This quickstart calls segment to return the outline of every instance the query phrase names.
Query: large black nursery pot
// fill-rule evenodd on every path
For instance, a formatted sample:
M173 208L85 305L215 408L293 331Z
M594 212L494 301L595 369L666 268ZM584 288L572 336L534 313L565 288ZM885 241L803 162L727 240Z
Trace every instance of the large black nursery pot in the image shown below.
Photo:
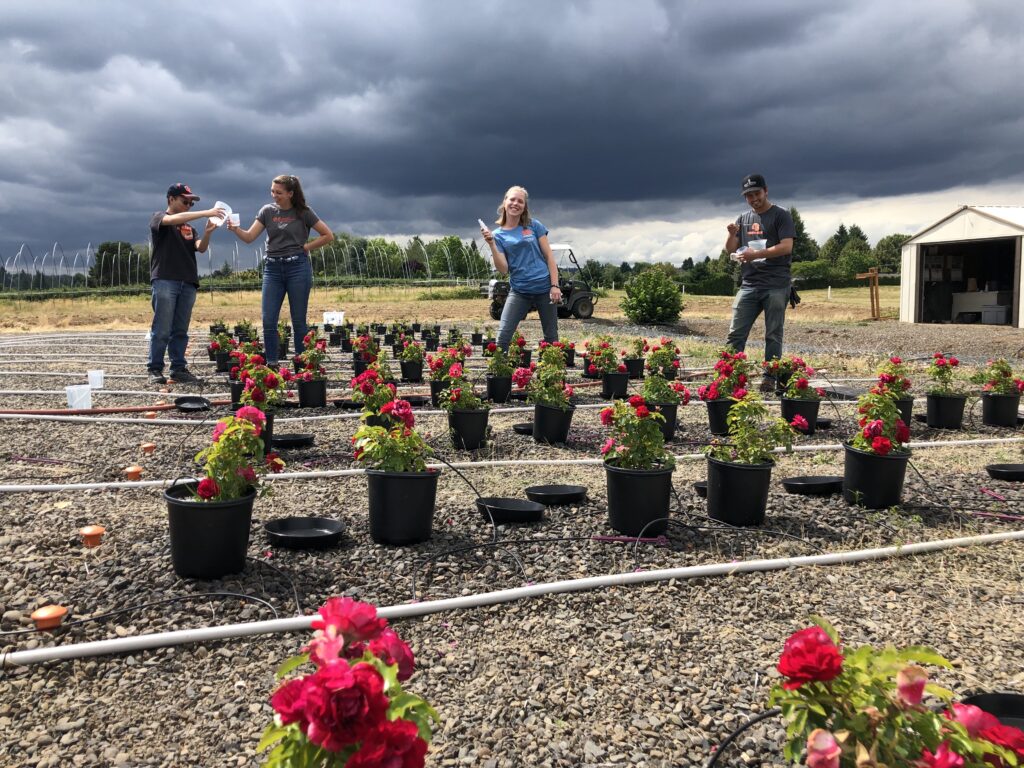
M454 447L461 450L476 450L483 446L486 440L489 412L488 408L480 409L453 409L448 412L448 424Z
M844 444L845 455L843 485L843 497L848 504L862 506L869 509L882 509L900 504L907 465L911 453L890 453L884 456L855 448L848 444Z
M523 348L520 352L520 358L519 367L529 367L532 357L532 350Z
M439 396L442 391L448 388L449 384L448 380L429 380L431 403L434 408L439 407Z
M341 350L344 352L352 352L353 348L352 342L351 338L343 337L341 340Z
M914 398L909 396L896 399L895 402L901 418L908 427L912 424Z
M226 373L230 371L232 359L229 352L217 350L216 355L216 372L221 373Z
M612 528L627 536L655 536L667 530L673 468L663 468L646 470L621 468L605 462L608 503L608 522Z
M928 427L932 428L957 430L961 429L966 400L966 395L958 394L927 394L927 403L926 422Z
M481 345L483 342L483 333L471 333L471 344L476 345Z
M279 336L279 357L283 357L287 355L288 351L290 338L287 336Z
M605 399L624 399L628 390L629 376L628 372L607 372L602 374L602 387L601 396Z
M664 422L658 422L665 442L669 442L673 439L677 423L678 403L648 403L651 410L661 414L664 418Z
M327 401L327 379L314 379L309 381L299 380L298 385L299 405L303 408L322 408L326 407Z
M708 478L707 493L708 515L713 519L735 526L760 526L765 519L773 462L750 464L724 461L707 456Z
M249 537L253 505L256 495L255 488L239 499L216 502L196 501L193 494L199 483L193 481L172 486L163 493L168 508L171 560L175 573L182 578L215 579L244 570Z
M566 368L571 368L575 366L575 356L576 352L574 348L563 347L563 355L565 362Z
M534 409L533 438L537 443L562 444L566 442L575 408L571 406L564 410L558 407L539 404L535 404Z
M414 360L410 361L402 360L400 363L401 374L403 379L409 382L416 383L422 382L423 362Z
M709 427L711 434L718 436L723 436L728 434L728 428L727 417L730 410L735 403L733 399L727 397L706 401L709 420Z
M236 411L240 404L240 399L244 390L244 383L240 381L230 381L229 383L230 389L231 405Z
M274 412L264 412L266 420L260 436L263 440L265 453L272 450L274 421Z
M982 416L983 424L990 426L1012 428L1016 428L1020 401L1020 394L997 394L987 393L982 395Z
M814 435L820 406L820 399L804 399L781 397L781 416L790 423L795 415L802 415L809 425L806 430L799 430L805 435Z
M590 362L587 356L585 354L582 358L582 374L583 378L592 379L596 379L601 378L602 374L599 372L591 373L589 369L590 367Z
M438 478L440 473L436 471L420 472L388 472L380 470L367 470L369 501L369 520L371 537L376 543L392 545L410 545L431 539Z
M498 403L505 403L510 399L512 384L511 376L493 376L487 373L486 378L486 397L493 402Z
M370 364L366 361L361 359L354 359L353 364L354 377L358 376L365 372L368 368Z
M208 348L207 353L208 353L208 357L210 361L216 361L217 350L211 349Z
M330 332L328 339L328 346L333 347L340 347L342 340L342 332Z

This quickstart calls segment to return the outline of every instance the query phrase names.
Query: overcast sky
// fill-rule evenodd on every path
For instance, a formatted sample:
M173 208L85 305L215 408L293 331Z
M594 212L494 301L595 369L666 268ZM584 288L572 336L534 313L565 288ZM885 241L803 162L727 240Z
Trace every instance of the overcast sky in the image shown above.
M957 2L864 0L852 3L782 0L767 2L503 2L439 0L416 2L86 2L44 2L0 4L3 80L0 84L0 254L7 260L26 242L38 256L58 241L67 253L104 240L144 241L151 212L164 208L167 185L186 182L208 203L224 199L249 223L263 202L274 174L300 175L311 207L335 229L363 235L475 235L477 217L489 220L509 184L528 187L532 212L550 228L552 241L570 240L585 257L606 260L680 260L719 252L727 223L745 207L737 188L748 171L765 174L773 202L798 206L812 235L822 242L842 222L859 224L873 240L893 232L913 233L963 204L1024 204L1024 4L1017 0ZM235 239L222 230L213 237L214 248L232 248Z

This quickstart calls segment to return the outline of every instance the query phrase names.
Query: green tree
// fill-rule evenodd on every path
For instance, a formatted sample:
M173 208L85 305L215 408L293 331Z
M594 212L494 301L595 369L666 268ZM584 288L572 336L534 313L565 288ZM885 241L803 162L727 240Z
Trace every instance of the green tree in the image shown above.
M869 267L876 266L874 255L865 242L858 238L851 238L845 245L836 262L836 270L841 276L853 277L857 274L865 272Z
M619 286L622 281L621 272L619 268L613 264L605 264L602 269L601 276L601 282L602 286L610 288L614 285Z
M598 285L603 277L603 265L598 261L593 259L589 259L584 262L579 273L580 279L585 281L592 286Z
M849 240L860 240L870 251L870 243L867 236L859 226L853 223L848 229Z
M792 276L795 278L802 278L812 280L833 280L836 276L834 266L825 259L817 259L817 260L806 262L801 262L793 265L792 270Z
M794 239L794 243L792 257L793 262L813 261L819 258L819 247L816 241L807 234L806 228L801 216L795 207L791 207L789 210L793 219L796 235Z
M836 263L843 248L849 239L849 234L847 229L844 224L841 224L837 230L824 244L820 250L820 257L832 264Z
M888 273L901 273L901 249L912 236L907 234L891 234L880 239L876 244L874 249L875 259L881 272Z

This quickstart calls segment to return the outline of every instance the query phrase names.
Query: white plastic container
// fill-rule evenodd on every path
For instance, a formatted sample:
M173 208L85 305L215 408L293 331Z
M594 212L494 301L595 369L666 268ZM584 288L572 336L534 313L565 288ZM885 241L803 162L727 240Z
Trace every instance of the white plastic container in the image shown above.
M92 388L87 384L83 385L77 385L67 386L66 389L68 408L73 409L90 409L92 406L91 398Z
M90 370L87 372L90 389L102 389L104 385L104 370Z
M342 325L344 322L345 311L323 312L323 324L330 324L335 326Z

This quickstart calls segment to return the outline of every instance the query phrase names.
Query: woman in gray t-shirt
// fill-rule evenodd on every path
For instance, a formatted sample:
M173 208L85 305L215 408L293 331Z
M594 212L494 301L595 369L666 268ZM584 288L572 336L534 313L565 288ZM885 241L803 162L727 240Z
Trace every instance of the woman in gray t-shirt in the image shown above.
M245 243L251 243L266 230L266 251L263 272L262 301L262 319L266 357L269 365L276 367L279 363L279 341L277 325L285 294L288 298L296 350L300 353L302 341L307 333L306 317L312 281L312 270L308 253L333 241L333 232L307 205L298 176L282 175L273 179L270 192L274 202L262 207L248 230L229 223L227 228ZM320 237L308 242L310 230L314 230Z

